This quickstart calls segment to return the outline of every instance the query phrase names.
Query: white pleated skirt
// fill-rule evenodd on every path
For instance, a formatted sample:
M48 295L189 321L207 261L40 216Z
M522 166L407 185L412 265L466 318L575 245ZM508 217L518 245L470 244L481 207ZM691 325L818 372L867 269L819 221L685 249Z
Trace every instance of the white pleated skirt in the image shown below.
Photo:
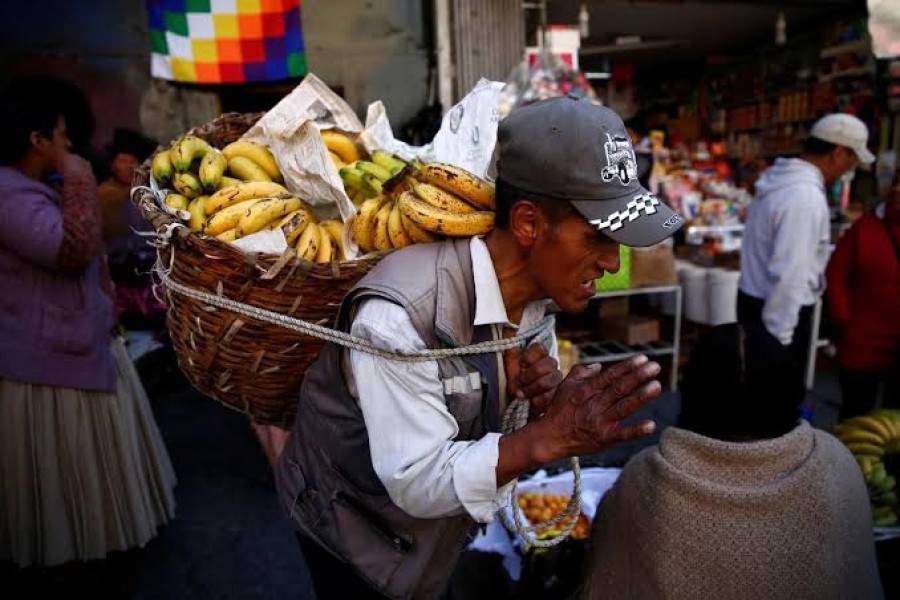
M103 558L110 552L143 546L158 534L158 528L174 517L176 476L139 376L121 340L115 337L111 345L118 368L117 394L103 393L23 383L0 378L0 560L11 560L20 566L38 565L51 566L75 560L82 561Z

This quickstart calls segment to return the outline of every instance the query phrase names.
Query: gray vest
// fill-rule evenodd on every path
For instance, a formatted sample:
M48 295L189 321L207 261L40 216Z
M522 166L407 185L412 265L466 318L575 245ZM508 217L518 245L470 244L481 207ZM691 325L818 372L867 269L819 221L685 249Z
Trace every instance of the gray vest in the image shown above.
M374 588L394 599L426 599L440 596L475 524L467 514L439 519L416 519L394 505L373 469L364 418L345 377L347 351L328 342L304 378L294 428L275 472L281 502L300 531L352 566ZM348 332L357 304L364 298L381 297L401 305L408 312L417 331L429 348L457 347L491 339L490 326L474 327L475 297L469 238L435 244L417 245L389 255L345 296L335 327ZM457 440L478 439L489 431L499 431L497 355L493 354L437 360L449 411L460 425ZM371 435L397 435L397 432L371 432Z

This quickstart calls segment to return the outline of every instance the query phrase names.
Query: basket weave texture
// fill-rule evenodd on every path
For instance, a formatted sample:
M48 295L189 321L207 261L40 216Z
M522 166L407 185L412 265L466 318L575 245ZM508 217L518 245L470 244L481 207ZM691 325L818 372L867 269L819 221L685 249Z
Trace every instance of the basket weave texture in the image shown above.
M168 291L167 325L180 368L194 387L220 403L244 413L255 423L289 428L295 416L298 393L305 371L318 355L324 341L273 324L252 318ZM326 326L332 324L344 295L377 263L380 257L329 264L315 264L296 257L293 251L283 257L245 253L225 242L178 227L167 244L159 250L161 264L172 269L169 276L180 284L211 294L216 294L253 306ZM220 148L241 137L263 114L227 113L189 132ZM157 232L177 220L158 207L150 191L136 191L132 200ZM134 185L149 186L151 158L137 172Z

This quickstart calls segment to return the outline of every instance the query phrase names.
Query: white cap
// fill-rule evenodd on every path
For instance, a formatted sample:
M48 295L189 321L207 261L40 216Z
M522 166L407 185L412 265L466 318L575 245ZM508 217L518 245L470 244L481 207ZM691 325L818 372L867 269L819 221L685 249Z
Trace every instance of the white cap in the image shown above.
M852 115L844 113L835 113L824 116L814 123L809 135L827 142L853 150L862 164L869 165L875 161L875 156L867 149L868 135L868 128L863 121Z

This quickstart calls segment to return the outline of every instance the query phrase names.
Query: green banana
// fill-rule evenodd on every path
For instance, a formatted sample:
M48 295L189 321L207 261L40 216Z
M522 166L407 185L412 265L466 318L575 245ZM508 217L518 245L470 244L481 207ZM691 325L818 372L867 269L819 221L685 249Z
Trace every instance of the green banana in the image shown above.
M373 176L381 182L385 182L391 178L392 174L390 170L375 163L370 161L365 161L361 160L356 162L353 166L358 169Z
M371 153L372 162L388 170L392 176L400 172L408 164L404 161L383 150L377 150Z

